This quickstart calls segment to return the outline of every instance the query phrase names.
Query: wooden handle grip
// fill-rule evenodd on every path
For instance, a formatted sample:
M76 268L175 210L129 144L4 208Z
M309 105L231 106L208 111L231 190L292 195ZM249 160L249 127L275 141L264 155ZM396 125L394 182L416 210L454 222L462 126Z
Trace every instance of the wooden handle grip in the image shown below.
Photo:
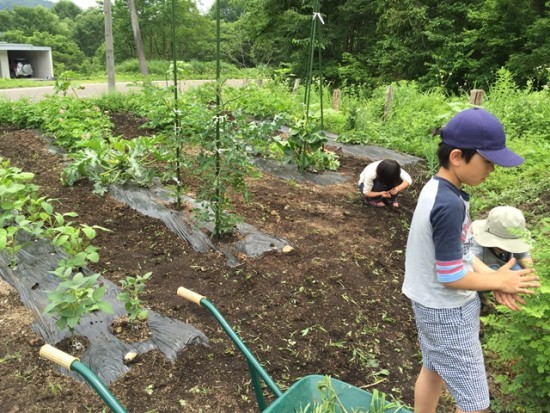
M184 287L179 287L177 291L177 295L197 304L200 305L201 300L206 297L188 289Z
M78 361L79 359L64 352L48 344L46 344L41 347L39 352L40 356L54 362L59 365L66 368L66 369L70 370L71 365L74 361Z

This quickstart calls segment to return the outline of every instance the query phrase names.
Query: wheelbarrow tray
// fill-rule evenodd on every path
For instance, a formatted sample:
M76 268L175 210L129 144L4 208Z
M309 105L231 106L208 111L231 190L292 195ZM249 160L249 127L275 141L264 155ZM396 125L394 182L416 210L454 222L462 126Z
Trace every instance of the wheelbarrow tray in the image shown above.
M319 382L325 379L325 376L319 375L308 375L295 382L289 389L271 403L262 413L305 413L312 412L315 406L322 403L322 394L326 394L326 391L320 391L318 387ZM350 413L354 411L368 412L373 397L372 393L349 384L334 378L330 378L333 389L345 409ZM387 409L384 413L413 413L403 407ZM343 413L337 402L335 413Z

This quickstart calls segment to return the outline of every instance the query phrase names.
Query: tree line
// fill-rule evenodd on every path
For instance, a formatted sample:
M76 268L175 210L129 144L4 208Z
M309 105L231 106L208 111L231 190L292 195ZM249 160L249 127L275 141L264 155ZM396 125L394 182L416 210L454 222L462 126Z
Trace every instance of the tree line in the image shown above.
M360 83L368 85L385 84L400 80L416 80L428 87L442 87L453 91L485 86L493 80L497 70L505 66L514 74L519 84L532 83L536 89L546 84L549 76L550 34L550 3L543 0L343 0L322 0L320 10L324 21L319 34L323 60L321 64L325 77L336 83ZM309 33L313 0L222 0L222 3L243 5L245 11L232 23L242 33L240 46L233 50L247 50L252 63L257 64L264 62L277 66L286 63L300 75L305 71L307 42Z
M322 58L315 64L316 75L321 75L335 85L359 84L370 87L401 80L416 80L425 87L441 87L454 92L475 87L484 87L493 80L497 70L505 66L513 73L518 84L541 88L548 83L550 66L547 58L550 54L550 3L544 0L349 0L320 0L320 11L322 22L317 39ZM220 49L224 61L242 67L266 67L287 75L303 77L306 72L314 0L219 0L221 23ZM52 46L56 71L67 69L83 73L105 70L104 22L102 5L84 10L67 0L61 0L51 8L14 6L0 11L0 40ZM216 5L205 15L201 14L193 0L174 0L174 9L171 0L134 0L146 59L168 61L172 59L171 23L174 17L176 60L210 62L216 56ZM128 9L129 1L114 1L112 8L114 51L117 63L136 58L136 46Z

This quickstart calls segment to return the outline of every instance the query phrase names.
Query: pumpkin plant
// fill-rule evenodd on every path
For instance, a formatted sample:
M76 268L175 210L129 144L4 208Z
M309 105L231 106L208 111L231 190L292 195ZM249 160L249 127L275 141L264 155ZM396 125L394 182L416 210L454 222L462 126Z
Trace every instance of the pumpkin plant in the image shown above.
M154 178L161 176L161 172L156 166L158 162L166 159L166 154L159 147L162 137L152 136L154 137L139 137L130 141L122 138L111 137L107 140L101 139L94 139L82 144L82 150L69 154L72 161L65 169L62 174L62 183L70 186L83 177L87 177L94 185L94 192L100 194L107 192L109 186L114 184L121 185L127 182L132 182L141 186L151 186Z
M283 160L288 163L295 162L301 171L308 170L335 170L340 166L336 156L331 152L325 152L324 145L329 141L324 131L320 128L316 122L310 122L306 119L301 119L290 129L287 140L279 136L275 137L273 143L270 148L273 152L281 152Z

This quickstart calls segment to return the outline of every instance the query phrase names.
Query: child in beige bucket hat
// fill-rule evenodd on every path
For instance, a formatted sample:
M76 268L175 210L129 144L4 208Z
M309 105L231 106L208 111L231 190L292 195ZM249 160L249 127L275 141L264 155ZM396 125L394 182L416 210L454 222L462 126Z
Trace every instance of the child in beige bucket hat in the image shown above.
M529 251L531 248L529 232L526 228L525 219L523 213L517 208L510 206L499 206L492 209L488 214L487 219L477 220L472 223L472 230L474 238L474 244L471 251L483 262L488 266L495 270L505 264L512 258L516 258L516 264L510 269L515 270L532 267L533 262Z

